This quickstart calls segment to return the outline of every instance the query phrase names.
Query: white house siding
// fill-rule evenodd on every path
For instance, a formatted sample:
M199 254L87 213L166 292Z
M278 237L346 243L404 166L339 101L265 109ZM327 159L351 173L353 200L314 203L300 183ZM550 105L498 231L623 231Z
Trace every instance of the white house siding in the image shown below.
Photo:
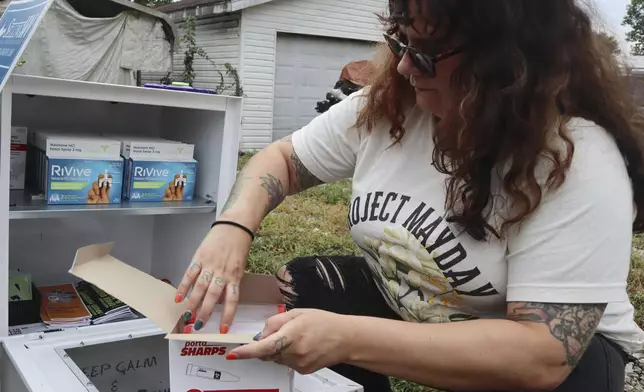
M241 74L245 95L243 115L242 149L249 150L263 148L272 141L273 105L277 32L370 41L382 41L381 28L377 16L386 10L387 0L364 0L358 1L336 0L275 0L267 3L242 10L241 37Z
M214 89L220 85L221 78L217 70L221 71L224 76L224 82L227 87L232 85L233 79L226 75L225 63L229 63L239 71L240 47L240 30L241 12L211 16L196 16L196 42L217 65L217 69L209 62L197 56L193 64L196 76L193 86ZM173 72L174 80L180 81L184 67L183 63L185 48L180 46L174 56ZM185 18L191 15L194 17L195 13L194 9L175 12L170 15L178 27L179 33L178 42L182 38ZM143 75L143 81L157 83L165 75L154 73L148 73ZM223 93L232 95L235 91L231 86Z
M297 34L278 33L276 51L273 100L272 133L272 140L279 140L306 125L320 114L316 111L317 102L323 99L336 82L344 66L352 61L374 58L375 46L372 42Z

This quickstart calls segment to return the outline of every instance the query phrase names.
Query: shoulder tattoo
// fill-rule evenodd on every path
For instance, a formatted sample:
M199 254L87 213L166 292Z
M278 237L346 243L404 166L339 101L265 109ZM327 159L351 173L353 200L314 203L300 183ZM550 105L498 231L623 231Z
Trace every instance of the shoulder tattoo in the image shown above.
M303 164L298 156L293 150L290 161L295 174L295 185L294 183L293 188L296 192L300 192L318 185L322 184L323 182L310 172Z

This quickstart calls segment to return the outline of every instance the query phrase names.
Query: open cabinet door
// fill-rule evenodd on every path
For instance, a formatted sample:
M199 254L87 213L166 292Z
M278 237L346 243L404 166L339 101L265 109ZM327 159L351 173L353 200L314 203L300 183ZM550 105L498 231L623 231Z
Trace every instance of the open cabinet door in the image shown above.
M168 343L164 332L147 319L120 322L110 325L78 328L49 333L34 333L10 337L3 340L5 353L3 366L2 391L19 392L170 392L168 356ZM329 370L325 369L314 374L305 376L296 373L294 392L361 392L363 388Z

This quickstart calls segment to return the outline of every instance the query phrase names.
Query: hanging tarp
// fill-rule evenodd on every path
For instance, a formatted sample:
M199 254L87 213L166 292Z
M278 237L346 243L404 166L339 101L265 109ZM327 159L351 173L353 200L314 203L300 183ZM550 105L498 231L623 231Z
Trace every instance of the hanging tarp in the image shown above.
M136 85L134 70L153 72L169 72L172 68L172 47L166 36L161 20L150 15L132 11L121 12L114 17L102 18L94 18L81 15L65 0L55 0L22 57L24 62L14 73L115 84Z

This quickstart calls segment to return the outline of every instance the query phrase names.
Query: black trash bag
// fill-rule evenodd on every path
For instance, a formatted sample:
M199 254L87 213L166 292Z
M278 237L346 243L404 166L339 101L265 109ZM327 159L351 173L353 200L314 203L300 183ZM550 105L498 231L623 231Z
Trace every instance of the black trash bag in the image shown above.
M329 110L330 107L340 102L348 96L360 90L369 83L371 79L375 74L376 69L373 63L367 60L352 61L345 65L341 72L339 79L331 91L326 94L326 99L322 101L317 102L316 109L317 113L323 113Z
M329 110L330 107L338 103L348 96L358 91L364 87L360 86L348 80L340 79L335 85L332 91L328 92L324 101L318 101L316 107L316 111L321 114Z

